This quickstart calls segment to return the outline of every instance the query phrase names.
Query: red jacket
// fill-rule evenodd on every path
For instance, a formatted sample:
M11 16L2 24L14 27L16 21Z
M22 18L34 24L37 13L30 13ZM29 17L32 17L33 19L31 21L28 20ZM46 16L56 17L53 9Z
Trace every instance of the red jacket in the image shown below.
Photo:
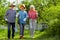
M35 11L29 10L28 15L29 18L32 19L36 19L37 17L37 12Z

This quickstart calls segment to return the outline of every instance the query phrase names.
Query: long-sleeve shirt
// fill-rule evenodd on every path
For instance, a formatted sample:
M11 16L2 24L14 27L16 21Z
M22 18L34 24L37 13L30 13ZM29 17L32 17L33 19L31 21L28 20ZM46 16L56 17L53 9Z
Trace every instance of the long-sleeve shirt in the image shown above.
M29 10L28 15L29 18L31 19L35 19L39 16L38 15L37 11Z
M11 9L9 9L6 13L5 17L7 18L8 22L13 23L15 23L16 17L16 11Z
M21 11L23 10L19 11L19 15L20 23L26 23L26 18L27 20L28 15L26 11Z

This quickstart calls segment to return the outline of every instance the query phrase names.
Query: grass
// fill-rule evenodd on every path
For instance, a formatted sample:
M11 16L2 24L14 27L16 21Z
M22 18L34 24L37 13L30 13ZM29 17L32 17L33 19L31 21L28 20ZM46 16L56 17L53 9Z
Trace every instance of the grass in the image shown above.
M7 40L7 29L0 29L0 40ZM25 30L24 35L25 38L23 39L33 39L29 37L31 36L30 35L29 30ZM19 39L19 36L20 32L18 31L19 32L15 32L15 39L14 37L15 40ZM40 34L40 31L35 31L34 38L38 37L36 36ZM12 40L12 39L11 38L11 40Z
M22 39L19 39L19 30L16 34L15 32L15 38L10 40L60 40L59 36L57 36L57 35L53 37L54 36L47 36L46 32L44 31L45 32L35 31L34 38L35 39L31 38L30 39L30 35L29 30L25 30L24 35L25 33L24 37L26 38ZM3 30L5 29L0 29L0 40L7 40L7 29Z

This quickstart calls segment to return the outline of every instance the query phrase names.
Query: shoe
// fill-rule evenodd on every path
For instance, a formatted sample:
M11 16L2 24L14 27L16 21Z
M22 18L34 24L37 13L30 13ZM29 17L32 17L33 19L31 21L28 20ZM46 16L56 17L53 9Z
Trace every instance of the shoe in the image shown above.
M33 36L32 38L34 38Z
M32 35L31 38L34 38Z
M8 40L10 40L9 38Z
M14 39L14 37L11 38Z
M20 36L20 39L23 39L23 36Z

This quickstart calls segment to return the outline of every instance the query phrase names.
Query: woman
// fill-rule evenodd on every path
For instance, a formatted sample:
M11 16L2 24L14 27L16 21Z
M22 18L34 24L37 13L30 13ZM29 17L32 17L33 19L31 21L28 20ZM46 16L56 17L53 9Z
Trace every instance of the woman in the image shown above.
M36 25L36 20L38 16L37 11L35 9L34 5L32 5L31 4L30 9L28 13L29 20L30 28L30 34L33 39L34 37L33 38L34 34L34 33Z
M20 39L23 38L24 34L24 27L26 22L27 16L27 12L25 10L25 5L23 4L19 6L20 10L18 16L19 14L18 18L19 18L20 30Z

